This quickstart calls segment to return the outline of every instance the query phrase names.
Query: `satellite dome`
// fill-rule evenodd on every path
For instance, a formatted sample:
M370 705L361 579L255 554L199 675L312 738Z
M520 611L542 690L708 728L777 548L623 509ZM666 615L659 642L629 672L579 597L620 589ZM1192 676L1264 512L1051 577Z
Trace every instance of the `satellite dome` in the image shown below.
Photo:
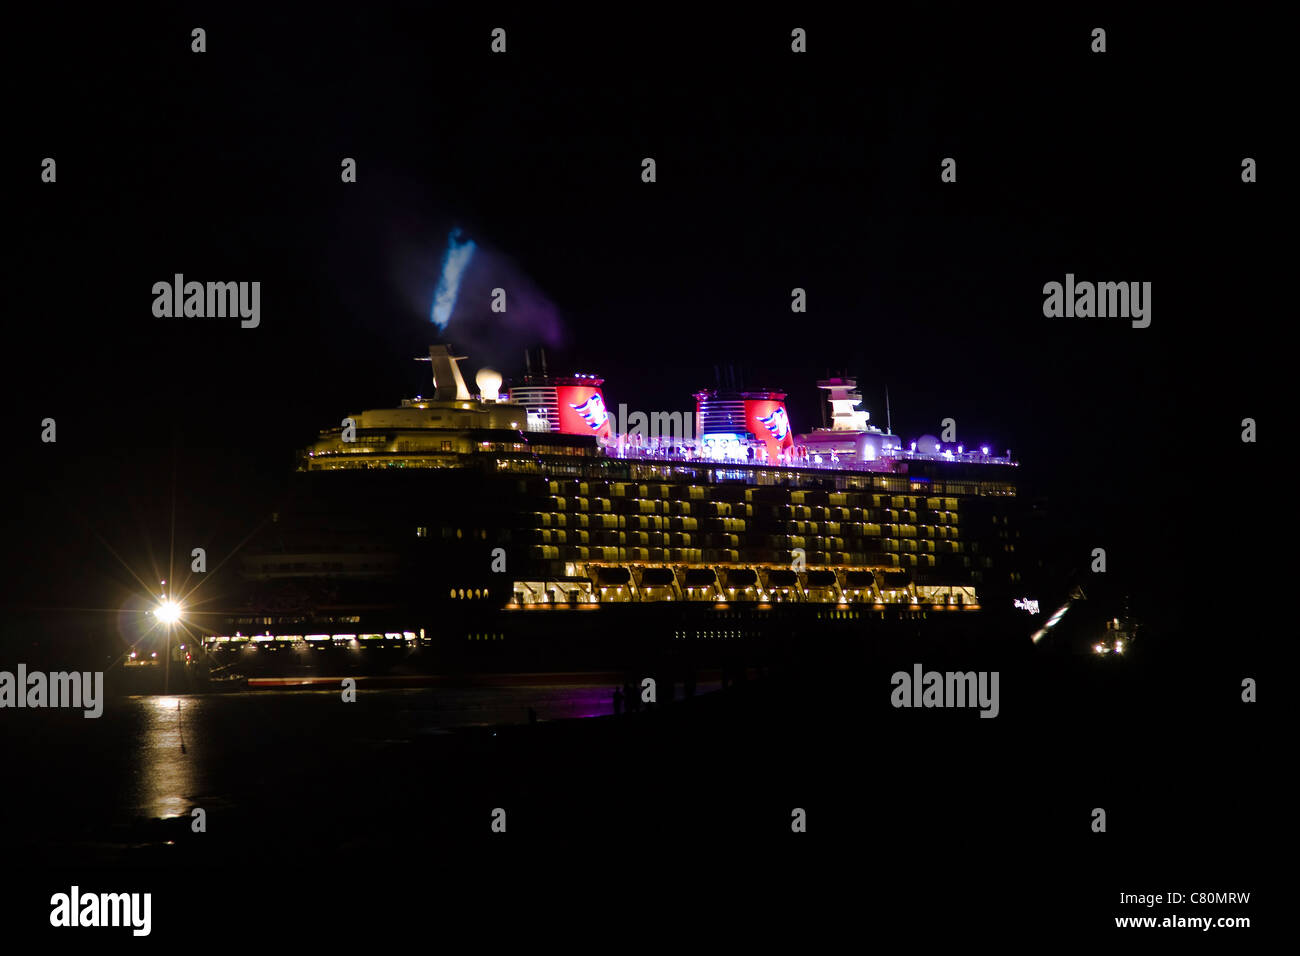
M917 451L924 454L938 454L941 448L939 440L933 435L927 434L920 437L917 441Z
M485 366L476 373L475 382L480 392L482 399L488 401L498 401L499 393L503 380L501 374Z

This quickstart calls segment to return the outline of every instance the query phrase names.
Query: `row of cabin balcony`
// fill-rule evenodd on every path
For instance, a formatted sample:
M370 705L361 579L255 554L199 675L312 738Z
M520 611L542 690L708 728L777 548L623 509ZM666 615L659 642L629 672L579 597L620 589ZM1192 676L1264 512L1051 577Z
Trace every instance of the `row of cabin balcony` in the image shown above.
M646 483L623 482L627 487L708 488L707 497L727 495L745 496L769 494L784 502L794 495L821 496L866 494L878 491L897 493L914 492L906 497L919 501L938 495L975 497L980 496L1015 496L1015 483L995 480L956 480L940 478L913 478L905 474L844 472L820 470L808 473L755 468L726 469L697 463L689 467L676 464L652 464L600 456L596 451L587 451L588 458L578 459L567 465L559 458L540 465L534 460L497 461L499 470L541 475L567 474L577 476L573 479L552 479L552 493L580 495L584 480L592 485L587 494L608 492L608 483L619 480L609 476L615 473L627 474ZM837 490L799 487L801 483L815 483L820 486L832 481ZM560 483L572 486L561 492Z
M806 506L759 506L710 501L696 502L680 501L658 502L652 499L569 498L553 497L536 502L533 514L554 516L552 521L569 513L576 517L589 513L598 515L686 517L751 519L757 522L775 523L796 521L837 522L853 525L898 524L956 528L961 522L957 512L900 511L892 509L812 507Z
M966 551L964 542L887 537L869 540L823 535L753 535L743 538L739 535L722 532L565 530L534 529L517 536L520 542L563 545L600 546L705 547L759 549L778 551L790 551L797 548L806 551L840 551L857 554L921 553L938 554L962 554Z
M788 563L792 560L788 551L769 550L754 548L662 548L643 546L564 546L539 544L531 546L529 556L532 561L568 562L599 561L608 563L631 562L688 564L761 564ZM807 552L804 559L809 567L852 565L890 568L938 569L938 555L926 553L867 553L825 550ZM964 558L962 568L968 567Z
M549 495L559 498L625 498L688 501L724 501L768 504L852 508L889 508L902 510L957 511L960 499L952 496L897 495L790 489L779 487L723 487L694 484L641 483L553 480L548 483Z
M959 538L959 529L952 526L865 522L747 521L741 518L598 514L594 515L538 512L521 527L523 531L540 528L691 532L703 530L782 536L801 535L844 537L851 539L878 537L917 538L940 541L951 541Z
M578 485L585 479L600 485L613 478L604 477L615 473L628 474L637 479L669 480L674 483L668 487L709 487L708 496L770 492L788 501L790 495L864 494L874 491L897 492L920 492L910 497L922 499L935 494L963 496L1016 496L1015 484L1009 482L910 478L906 475L819 471L815 473L789 472L764 469L727 469L697 465L689 467L673 464L652 464L600 456L596 451L584 451L585 457L566 461L561 457L544 460L530 456L516 460L500 459L496 462L497 471L525 475L551 476L552 480L571 481ZM822 485L831 481L838 491L829 491L823 488L800 488L801 482ZM573 475L575 479L554 479L555 475ZM571 494L581 494L576 488Z
M535 499L539 508L553 512L572 511L586 511L655 514L704 514L750 516L755 514L782 515L792 518L828 520L862 520L866 513L894 520L918 521L921 517L938 522L957 523L959 512L955 509L900 509L878 505L833 506L735 502L694 496L689 500L679 499L664 500L646 497L615 497L561 496L553 495Z
M838 472L822 470L805 471L758 468L724 468L652 464L623 459L619 460L634 477L640 478L697 480L707 476L707 480L726 484L714 486L723 488L738 481L750 486L750 490L787 494L804 483L816 483L818 488L809 490L814 493L823 493L821 486L831 480L837 489L860 491L875 489L894 492L939 490L937 485L909 481L908 476L884 473Z

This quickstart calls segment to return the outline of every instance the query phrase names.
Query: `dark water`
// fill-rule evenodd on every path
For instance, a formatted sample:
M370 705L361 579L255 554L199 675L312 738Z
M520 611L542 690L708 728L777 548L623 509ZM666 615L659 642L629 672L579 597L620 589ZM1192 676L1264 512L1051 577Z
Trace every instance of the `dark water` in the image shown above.
M881 689L908 651L882 669L805 674L799 684L756 681L618 720L608 717L611 686L566 686L362 691L351 705L335 690L115 699L98 721L65 711L6 711L4 813L11 850L37 878L18 909L26 920L48 912L49 892L74 884L148 888L165 909L167 938L191 938L195 901L240 918L217 927L237 937L251 920L279 930L301 917L273 901L298 902L316 934L329 922L331 892L371 901L347 911L364 926L379 925L375 900L401 900L402 920L423 919L405 887L436 887L490 902L501 886L556 892L570 908L594 887L616 889L635 878L665 907L689 886L694 901L712 898L711 872L770 874L756 892L794 893L811 879L858 906L868 892L876 915L926 912L937 902L977 923L999 914L1107 914L1118 890L1183 884L1230 890L1258 879L1250 862L1261 835L1244 775L1265 764L1250 712L1233 705L1233 683L1135 663L1122 671L1096 661L1004 670L1000 716L894 709ZM1101 805L1112 815L1105 839L1089 831L1089 813ZM489 824L495 808L508 810L508 839L493 834ZM808 813L808 839L791 837L791 811ZM191 828L193 808L206 812L206 833ZM1192 716L1190 702L1220 699ZM542 722L527 724L529 706Z
M570 721L612 714L612 686L570 685L360 690L354 703L344 703L338 690L253 691L215 695L123 697L109 700L100 719L84 719L80 711L10 710L5 713L8 766L24 769L11 777L7 797L21 810L25 826L20 838L37 845L54 862L93 846L107 860L156 843L175 844L175 827L148 826L149 821L189 822L193 808L204 808L217 830L221 819L302 818L367 807L384 813L398 794L429 778L431 754L448 753L451 762L476 740L528 722L530 707L541 722ZM463 792L473 788L448 780L443 793ZM702 694L717 687L706 682L697 689ZM438 737L456 738L440 749Z

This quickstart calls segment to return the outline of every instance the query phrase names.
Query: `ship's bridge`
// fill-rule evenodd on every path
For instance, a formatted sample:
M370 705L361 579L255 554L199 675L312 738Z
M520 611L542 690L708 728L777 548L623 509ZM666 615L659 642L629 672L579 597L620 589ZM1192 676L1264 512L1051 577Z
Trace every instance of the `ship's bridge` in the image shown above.
M471 456L493 453L501 457L497 467L506 470L535 470L539 456L590 458L600 453L595 437L531 432L523 428L527 410L521 405L475 401L435 402L418 399L406 400L400 408L368 410L345 418L339 426L321 432L317 441L300 453L300 471L385 468L432 468L465 467Z
M447 402L439 402L417 398L404 400L399 408L371 409L351 416L358 430L389 429L416 430L461 429L508 429L516 431L524 427L526 420L526 410L523 406L506 403L491 403L472 400Z

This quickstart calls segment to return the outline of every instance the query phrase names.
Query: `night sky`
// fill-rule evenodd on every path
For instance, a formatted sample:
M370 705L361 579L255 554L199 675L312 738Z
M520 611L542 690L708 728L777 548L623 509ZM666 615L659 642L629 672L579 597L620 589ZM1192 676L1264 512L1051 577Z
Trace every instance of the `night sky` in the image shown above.
M736 5L724 15L693 5L627 4L558 13L485 4L322 5L288 13L226 4L6 10L4 162L7 287L0 394L7 427L0 591L0 668L106 669L104 632L144 610L143 588L205 546L216 606L235 576L217 565L283 501L298 450L347 415L429 391L430 308L451 229L479 244L443 341L509 378L522 373L524 349L546 348L551 373L600 373L609 405L644 411L693 410L692 395L730 367L746 386L784 389L796 432L822 424L815 381L830 371L856 376L868 410L908 442L954 417L959 441L1014 453L1025 498L1043 503L1047 558L1061 590L1082 579L1101 604L1129 593L1142 624L1137 652L1122 657L1030 651L999 664L976 642L969 666L1006 668L1004 717L893 709L885 661L914 653L908 640L827 642L801 617L813 663L787 683L758 680L632 721L524 719L451 735L421 723L442 698L375 694L339 712L329 691L262 692L134 700L88 730L73 710L6 710L0 730L0 818L19 839L5 854L18 888L0 884L0 928L46 928L51 890L150 888L167 943L357 933L368 942L528 933L530 948L553 926L597 947L737 935L790 919L805 951L825 938L911 935L909 951L930 952L940 931L980 941L1023 934L1035 912L1057 937L1112 928L1118 892L1256 890L1287 844L1275 836L1289 670L1268 666L1291 632L1279 545L1291 540L1282 394L1293 378L1290 173L1280 141L1293 125L1294 30L1242 6L1135 14L1122 4L1027 12L929 4ZM152 287L178 273L197 281L261 282L261 320L155 318ZM1045 318L1043 285L1076 280L1152 283L1151 320ZM164 820L133 795L162 751L161 793L212 809L212 833L191 838L186 817ZM508 839L487 833L487 811L501 802L514 814ZM605 935L597 924L621 905L639 908L635 921ZM790 837L790 807L807 807L810 838ZM1106 581L1088 575L1092 548L1108 550ZM486 291L508 292L507 318L489 312ZM1241 702L1242 677L1258 678L1259 704ZM1097 806L1112 813L1105 836L1088 828ZM490 30L507 29L507 53L490 53ZM792 28L807 29L808 53L791 53ZM808 313L791 313L792 288L806 289ZM1107 29L1107 52L1090 52L1092 28ZM1245 417L1258 421L1258 444L1240 441ZM1258 183L1242 182L1242 158L1258 161ZM192 28L206 29L207 53L191 53ZM356 159L358 182L340 182L343 158ZM57 420L57 444L40 441L44 418ZM41 182L43 158L57 160L57 183ZM657 182L641 181L642 158L656 159ZM957 160L957 182L940 182L945 157Z
M874 422L884 423L887 384L895 429L906 441L955 417L961 439L1015 452L1029 492L1047 496L1064 557L1107 545L1113 570L1149 593L1170 594L1206 573L1199 554L1256 550L1252 499L1225 490L1263 466L1238 437L1244 415L1272 423L1285 324L1279 244L1277 62L1248 18L1202 23L1145 22L1106 9L1060 16L958 12L926 4L917 13L846 20L829 11L711 19L695 10L564 22L516 12L393 8L313 15L170 10L125 21L118 13L17 21L5 171L17 200L6 341L12 607L58 604L71 577L104 601L124 585L97 533L133 561L164 552L174 494L178 540L233 544L265 514L301 446L346 414L425 391L429 366L412 362L435 338L428 316L448 231L456 225L481 245L476 289L504 285L520 308L507 328L464 292L446 338L508 376L520 373L524 348L547 345L550 370L602 373L608 401L635 409L691 409L690 392L715 383L715 367L734 366L746 385L785 388L796 429L821 424L813 381L831 369L857 375ZM235 320L155 319L150 287L179 271L189 279L262 282L262 326L245 331ZM1044 319L1042 286L1070 272L1080 280L1153 282L1153 325L1138 331L1122 320ZM791 26L807 28L810 53L790 54ZM489 53L492 26L508 28L508 54ZM1260 183L1241 183L1241 157L1258 158ZM1108 28L1108 53L1089 53L1092 26ZM38 441L43 417L58 420L58 445ZM192 26L208 30L208 53L189 52ZM42 157L57 159L58 183L39 182ZM357 159L358 183L340 183L341 158ZM808 314L790 313L793 287L807 289ZM940 183L940 160L957 158L957 183ZM644 156L656 158L658 182L640 181Z

